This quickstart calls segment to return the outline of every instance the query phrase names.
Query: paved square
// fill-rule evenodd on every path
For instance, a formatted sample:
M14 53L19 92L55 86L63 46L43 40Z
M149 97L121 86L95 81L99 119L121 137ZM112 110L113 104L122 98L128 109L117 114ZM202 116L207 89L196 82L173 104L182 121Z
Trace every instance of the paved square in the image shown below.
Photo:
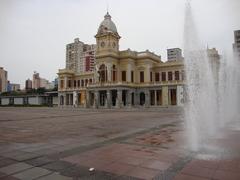
M238 141L240 137L240 131L226 127L223 131L226 136L216 139L209 140L209 147L198 152L190 152L186 147L186 135L183 128L182 110L175 108L158 109L104 110L92 110L49 108L6 108L0 108L0 180L5 179L20 179L25 180L29 179L52 180L91 179L107 179L122 180L127 179L138 180L142 179L187 180L240 180L240 145ZM91 173L88 168L95 168Z

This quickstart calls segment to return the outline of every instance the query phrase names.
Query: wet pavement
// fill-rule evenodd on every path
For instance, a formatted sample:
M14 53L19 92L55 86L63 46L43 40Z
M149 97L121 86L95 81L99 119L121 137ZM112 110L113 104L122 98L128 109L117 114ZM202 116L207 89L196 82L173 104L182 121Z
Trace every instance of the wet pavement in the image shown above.
M160 109L104 110L91 110L48 108L9 108L0 108L0 179L17 180L39 179L42 180L78 180L82 179L105 180L136 180L145 179L168 180L240 180L240 127L238 123L227 127L222 130L223 135L216 138L209 139L207 144L201 148L199 152L193 152L189 151L186 145L186 137L181 109L173 108ZM89 172L89 168L95 169Z

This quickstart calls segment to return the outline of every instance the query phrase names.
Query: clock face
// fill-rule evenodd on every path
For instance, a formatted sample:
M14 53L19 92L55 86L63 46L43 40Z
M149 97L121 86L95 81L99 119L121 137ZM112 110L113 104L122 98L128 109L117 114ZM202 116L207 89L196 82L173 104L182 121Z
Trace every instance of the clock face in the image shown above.
M105 46L105 42L101 42L101 47L104 47Z
M114 41L112 45L113 47L114 49L116 47L116 43Z

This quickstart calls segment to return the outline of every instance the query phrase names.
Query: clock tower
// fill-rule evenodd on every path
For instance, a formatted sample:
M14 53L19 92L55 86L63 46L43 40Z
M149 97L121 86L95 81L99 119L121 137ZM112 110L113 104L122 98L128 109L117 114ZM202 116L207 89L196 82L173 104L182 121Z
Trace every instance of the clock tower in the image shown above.
M95 36L96 40L97 48L96 52L96 56L105 56L103 55L117 56L119 49L119 39L121 38L118 33L117 30L116 26L112 20L110 15L107 11L107 13L104 17L104 19L100 25L98 29L97 35Z

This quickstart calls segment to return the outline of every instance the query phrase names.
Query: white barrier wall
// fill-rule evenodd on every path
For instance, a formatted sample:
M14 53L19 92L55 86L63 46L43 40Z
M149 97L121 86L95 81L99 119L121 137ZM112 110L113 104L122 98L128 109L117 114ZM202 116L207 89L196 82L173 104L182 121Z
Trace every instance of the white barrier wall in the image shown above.
M23 98L21 97L17 98L14 98L14 105L23 105Z
M53 97L53 105L58 105L58 97Z
M39 98L37 97L29 97L28 100L28 104L31 105L39 105Z
M9 103L10 99L8 98L1 98L1 105L9 105Z

